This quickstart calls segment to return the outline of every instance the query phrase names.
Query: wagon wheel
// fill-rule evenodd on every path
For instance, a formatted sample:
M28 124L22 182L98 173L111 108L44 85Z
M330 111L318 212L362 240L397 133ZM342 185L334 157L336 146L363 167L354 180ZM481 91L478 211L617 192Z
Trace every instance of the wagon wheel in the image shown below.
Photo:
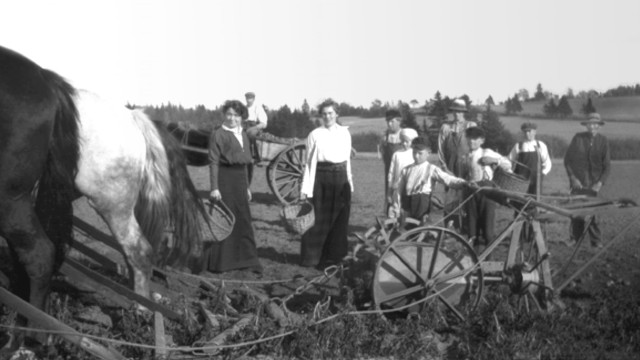
M289 204L299 200L303 173L307 157L307 151L305 142L299 142L288 147L277 155L270 163L267 169L267 177L269 186L271 190L281 203L285 204Z
M515 239L511 242L504 273L505 282L509 285L512 294L511 303L517 310L523 312L542 311L549 310L552 304L553 290L549 256L542 234L539 222L533 221L531 222L520 222L513 231Z
M481 298L483 286L483 275L472 247L458 234L448 229L428 226L414 229L401 235L383 252L376 267L373 284L373 297L376 308L382 310L405 310L411 312L420 311L428 305L433 305L439 308L451 310L458 318L464 318L462 309L468 306L475 307Z
M398 219L388 218L369 228L364 234L364 239L371 239L381 248L385 248L396 238L401 234L397 228ZM405 222L405 226L415 227L421 225L418 220L411 218L406 218Z

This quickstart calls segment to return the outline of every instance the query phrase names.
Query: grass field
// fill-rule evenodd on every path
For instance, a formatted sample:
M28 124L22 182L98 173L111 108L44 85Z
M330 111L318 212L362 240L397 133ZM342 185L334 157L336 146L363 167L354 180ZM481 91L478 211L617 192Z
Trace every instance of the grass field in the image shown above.
M551 135L559 137L569 142L574 135L578 132L585 131L585 129L578 120L538 119L531 119L519 116L500 116L500 120L504 124L505 128L515 135L520 135L520 126L527 121L532 121L538 125L538 135ZM349 126L352 135L373 132L381 134L386 128L386 124L383 118L342 117L341 121L343 125ZM608 122L601 128L601 133L611 139L636 138L640 139L640 121L636 122ZM418 119L418 124L422 125L422 120Z
M592 98L592 102L597 111L604 120L615 121L613 120L628 121L633 121L640 122L640 96L626 96L624 97ZM542 101L536 101L532 102L522 102L523 109L522 114L526 114L537 115L544 114L543 107L546 102ZM574 115L580 116L582 107L586 100L580 99L570 99L569 104L571 107ZM494 107L497 112L504 112L504 106L498 105Z

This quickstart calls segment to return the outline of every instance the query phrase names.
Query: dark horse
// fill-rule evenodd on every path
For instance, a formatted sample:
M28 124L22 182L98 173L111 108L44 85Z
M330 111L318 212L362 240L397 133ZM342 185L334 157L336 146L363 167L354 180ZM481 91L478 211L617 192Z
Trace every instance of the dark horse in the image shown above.
M72 238L72 201L80 195L86 196L90 205L98 212L122 247L132 277L134 291L149 297L149 281L153 264L190 268L195 272L201 271L202 237L202 218L206 214L188 174L184 157L177 141L164 129L156 125L141 111L110 104L92 94L77 91L60 76L39 66L16 52L0 47L0 236L6 239L14 259L16 273L11 278L11 290L40 309L44 309L53 273L64 259L64 244ZM169 241L164 234L169 228L174 232Z

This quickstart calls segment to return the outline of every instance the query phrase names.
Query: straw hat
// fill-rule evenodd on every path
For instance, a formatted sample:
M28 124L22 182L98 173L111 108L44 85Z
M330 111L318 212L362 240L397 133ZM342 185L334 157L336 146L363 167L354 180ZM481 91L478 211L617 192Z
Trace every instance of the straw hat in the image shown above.
M449 107L449 111L456 112L468 112L468 110L465 101L462 99L454 99L452 103Z
M600 115L597 113L591 113L587 115L587 120L581 122L582 125L595 124L601 125L601 126L605 124L603 120L602 122Z

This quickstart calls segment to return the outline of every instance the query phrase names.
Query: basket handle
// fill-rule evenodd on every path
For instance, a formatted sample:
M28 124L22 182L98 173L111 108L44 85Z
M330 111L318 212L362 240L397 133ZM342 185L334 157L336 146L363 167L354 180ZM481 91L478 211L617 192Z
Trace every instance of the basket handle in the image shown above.
M213 201L208 199L204 201L206 206L207 206L209 211L208 211L210 216L211 215L213 211L214 206L216 203L219 204L222 209L228 214L232 217L234 217L233 213L231 211L225 203L221 200Z

